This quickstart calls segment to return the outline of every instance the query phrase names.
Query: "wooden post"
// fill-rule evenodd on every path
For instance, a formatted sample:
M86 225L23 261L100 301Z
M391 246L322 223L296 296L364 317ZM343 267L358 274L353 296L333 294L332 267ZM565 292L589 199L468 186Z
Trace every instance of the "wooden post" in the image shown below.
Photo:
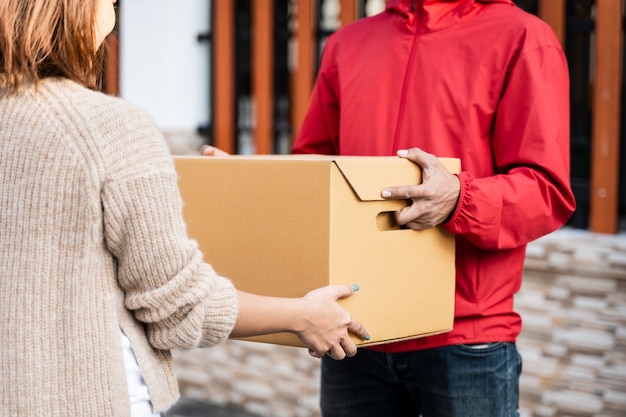
M295 38L296 59L295 66L291 82L292 94L291 92L292 109L291 118L292 134L295 135L301 125L307 110L313 83L314 76L313 72L314 64L313 55L315 39L314 33L315 29L313 8L314 4L313 0L298 0L294 3L297 8Z
M590 231L601 233L616 233L618 228L618 197L620 113L621 72L623 32L622 23L623 18L622 1L610 0L596 0L595 36L596 40L595 79L593 94L593 114L590 211Z
M540 18L550 25L563 47L565 46L565 42L566 28L565 24L566 16L566 7L565 0L539 0L538 5L538 14Z
M213 56L212 63L214 75L213 89L214 93L213 108L213 142L215 146L232 154L235 150L235 79L234 38L235 25L234 10L234 1L217 0L212 2L213 6Z
M252 80L251 84L255 115L255 123L253 136L255 144L255 154L268 154L273 152L273 98L274 84L273 80L274 44L274 21L273 16L274 0L254 0L252 4L252 72Z
M120 52L119 39L119 33L114 30L105 40L105 45L106 49L105 58L105 68L103 84L104 92L109 95L118 96L120 88L119 75L120 70L119 65L119 56Z
M341 26L344 26L352 22L356 19L357 15L357 7L356 0L341 0L341 4L340 19Z

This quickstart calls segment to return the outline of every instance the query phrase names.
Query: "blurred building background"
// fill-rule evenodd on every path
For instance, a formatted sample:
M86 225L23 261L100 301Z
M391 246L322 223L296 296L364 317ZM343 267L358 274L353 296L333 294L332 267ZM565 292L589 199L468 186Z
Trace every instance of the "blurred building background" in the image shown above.
M626 417L626 167L626 130L624 126L624 83L623 0L517 0L518 5L549 23L561 41L570 65L571 89L571 139L572 183L579 207L566 227L529 245L524 285L515 302L524 319L524 331L518 342L525 360L522 382L522 411L524 416ZM385 0L187 0L176 2L161 0L119 0L118 29L110 36L105 90L140 105L150 113L167 138L173 154L197 154L202 143L211 143L234 154L289 153L291 140L305 112L325 39L341 26L384 10ZM175 353L184 397L245 409L260 416L318 416L319 362L300 349L243 342L231 341L214 349Z

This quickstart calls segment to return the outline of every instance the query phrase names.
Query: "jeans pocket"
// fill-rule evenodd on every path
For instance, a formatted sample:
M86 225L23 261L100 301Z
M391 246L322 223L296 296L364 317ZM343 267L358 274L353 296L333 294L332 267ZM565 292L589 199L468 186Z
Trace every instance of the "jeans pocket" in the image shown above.
M456 347L465 352L478 354L483 353L487 353L492 352L504 346L505 342L493 342L489 343L469 344L460 344Z

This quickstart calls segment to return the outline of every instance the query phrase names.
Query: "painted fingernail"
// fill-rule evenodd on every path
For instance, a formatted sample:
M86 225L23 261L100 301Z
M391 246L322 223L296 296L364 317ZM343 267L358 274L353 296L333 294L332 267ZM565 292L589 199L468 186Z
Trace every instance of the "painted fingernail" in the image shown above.
M370 335L366 335L364 339L365 341L369 341L371 339Z
M352 284L353 291L359 291L360 287L358 284Z

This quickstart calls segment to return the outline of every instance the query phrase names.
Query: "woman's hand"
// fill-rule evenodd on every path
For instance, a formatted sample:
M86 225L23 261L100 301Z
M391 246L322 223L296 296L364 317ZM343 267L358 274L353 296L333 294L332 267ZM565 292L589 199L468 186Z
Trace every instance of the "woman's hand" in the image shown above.
M337 304L336 300L353 295L358 289L358 285L333 285L319 288L308 293L302 298L311 305L308 310L311 314L307 319L305 329L297 334L304 344L309 346L309 355L319 358L326 355L338 360L354 356L357 352L357 347L348 334L352 333L363 340L368 340L369 336L365 327Z
M357 347L350 337L350 333L364 340L369 340L368 332L360 322L356 320L345 310L338 305L337 300L351 296L359 289L357 285L330 285L309 292L303 298L285 298L261 296L241 291L238 292L238 316L230 337L237 338L285 332L294 333L309 349L309 353L313 356L319 358L326 355L338 360L343 359L347 356L354 356L357 351Z

